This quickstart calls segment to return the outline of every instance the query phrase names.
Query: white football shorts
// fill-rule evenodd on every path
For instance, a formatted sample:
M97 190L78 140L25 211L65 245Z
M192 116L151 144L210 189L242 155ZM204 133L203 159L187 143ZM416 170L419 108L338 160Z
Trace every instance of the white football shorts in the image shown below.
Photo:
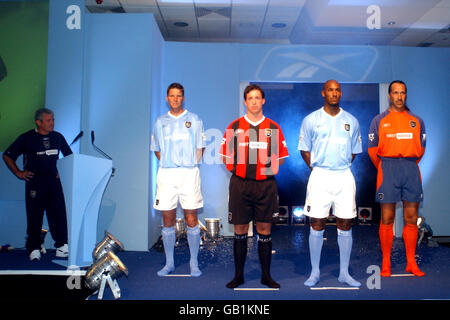
M305 203L304 212L307 216L320 219L329 217L330 206L333 210L333 215L339 218L346 219L351 219L356 217L356 205L355 201L356 187L354 178L350 168L342 170L331 170L318 167L314 167L310 176L307 187L307 194Z
M159 168L157 173L156 192L155 201L153 207L157 210L165 211L175 209L180 201L181 209L193 210L203 207L203 200L201 192L201 184L200 173L198 167L187 168L183 167L177 168Z

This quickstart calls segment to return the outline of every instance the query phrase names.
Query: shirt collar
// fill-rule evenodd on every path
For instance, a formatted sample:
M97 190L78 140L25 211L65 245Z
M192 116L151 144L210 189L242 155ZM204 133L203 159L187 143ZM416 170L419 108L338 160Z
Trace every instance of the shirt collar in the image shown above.
M245 120L249 123L254 126L257 126L265 120L265 118L263 115L262 119L258 120L260 121L255 122L251 121L247 116L248 115L244 115Z
M176 119L177 119L183 116L188 112L186 108L182 113L177 116L172 115L170 112L171 111L168 111L168 115L173 118Z

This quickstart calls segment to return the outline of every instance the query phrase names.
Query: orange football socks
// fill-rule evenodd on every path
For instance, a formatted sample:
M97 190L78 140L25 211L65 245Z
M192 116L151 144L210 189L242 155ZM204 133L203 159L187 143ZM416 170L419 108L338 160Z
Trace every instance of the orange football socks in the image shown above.
M417 225L410 224L406 224L403 229L403 238L405 246L407 262L406 271L420 277L426 274L420 270L416 263L415 258L415 253L418 235L418 229Z
M392 244L394 235L393 232L393 224L384 224L380 223L379 231L379 235L382 254L383 257L382 261L382 265L381 276L386 277L391 277L391 264L390 260Z

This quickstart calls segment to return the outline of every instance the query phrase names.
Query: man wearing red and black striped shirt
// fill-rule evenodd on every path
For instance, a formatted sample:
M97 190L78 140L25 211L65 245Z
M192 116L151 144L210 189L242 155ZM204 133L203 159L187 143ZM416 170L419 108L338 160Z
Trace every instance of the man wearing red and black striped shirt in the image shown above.
M244 103L247 108L247 114L231 123L226 130L222 143L220 154L228 170L234 175L230 178L229 191L229 213L228 217L229 223L233 224L235 236L233 245L235 268L235 276L226 286L230 288L234 288L244 283L244 266L247 253L247 235L250 221L255 220L258 237L258 251L262 272L261 283L272 288L277 288L281 286L271 278L270 273L271 256L272 252L271 223L273 214L278 212L278 203L277 198L278 194L276 181L274 177L278 172L279 166L289 154L282 131L276 122L264 117L262 109L265 102L263 89L256 85L248 85L244 91Z

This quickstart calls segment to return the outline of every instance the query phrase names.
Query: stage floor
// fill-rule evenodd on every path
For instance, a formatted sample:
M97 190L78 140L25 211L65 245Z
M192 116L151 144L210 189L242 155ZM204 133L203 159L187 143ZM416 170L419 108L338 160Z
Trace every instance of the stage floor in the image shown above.
M337 279L339 271L339 253L335 226L329 225L326 230L321 259L321 281L313 288L306 287L303 283L309 275L310 265L308 244L309 226L274 226L272 235L273 241L272 276L282 287L278 290L267 290L266 286L260 284L260 268L255 237L249 238L249 248L245 268L245 283L236 290L226 288L225 284L232 279L234 272L232 238L222 238L216 241L205 241L199 252L199 264L203 275L197 278L184 275L189 275L189 251L186 239L181 239L175 250L176 269L173 276L159 278L156 273L164 264L165 258L161 247L155 246L146 252L125 251L116 254L129 270L129 277L122 276L118 281L121 291L120 300L314 300L415 300L430 299L445 300L450 299L450 247L441 245L434 247L422 242L416 250L416 259L420 268L427 274L423 277L408 276L405 272L406 261L402 239L394 239L391 260L393 277L388 278L378 277L375 270L380 266L382 258L378 238L378 225L355 225L352 230L354 239L350 267L350 274L363 285L358 289L339 283ZM30 262L24 249L16 249L10 253L0 253L0 274L1 299L31 299L31 286L40 286L39 295L34 294L33 299L80 299L97 300L96 294L78 292L64 288L66 280L57 286L52 286L51 282L42 275L33 278L15 275L5 275L6 271L41 270L65 270L51 261L55 259L54 250L49 250L39 262ZM111 290L106 286L103 300L114 300Z

